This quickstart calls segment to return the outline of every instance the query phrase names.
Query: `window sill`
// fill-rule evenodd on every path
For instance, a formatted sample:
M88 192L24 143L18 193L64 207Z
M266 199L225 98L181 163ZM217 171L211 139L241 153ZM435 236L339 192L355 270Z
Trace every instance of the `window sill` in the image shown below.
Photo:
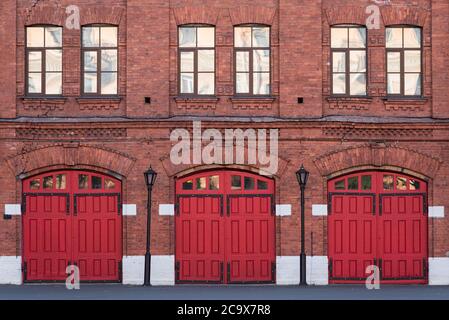
M255 102L274 102L276 99L276 97L270 96L234 96L230 98L230 101L235 102L242 102L246 101Z
M179 96L174 98L174 100L178 103L193 103L198 102L202 103L207 102L213 102L217 103L219 100L219 98L215 96Z
M392 96L388 97L387 95L387 97L383 97L382 100L386 102L403 103L422 103L424 104L428 102L429 100L428 98L422 97L412 97L400 96L396 97Z
M373 99L372 97L368 96L331 96L326 98L328 102L336 102L341 101L350 102L371 103Z

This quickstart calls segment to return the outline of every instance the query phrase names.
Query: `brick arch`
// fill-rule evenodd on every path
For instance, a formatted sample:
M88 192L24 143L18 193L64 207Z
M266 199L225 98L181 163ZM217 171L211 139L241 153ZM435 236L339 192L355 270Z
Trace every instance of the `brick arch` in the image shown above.
M327 19L327 21L330 26L334 25L343 24L352 24L365 25L368 16L366 13L366 7L358 6L346 6L344 7L333 7L324 9L324 15Z
M126 154L110 149L99 146L78 145L66 144L60 144L41 147L30 150L24 150L20 153L6 159L7 164L15 176L51 167L60 166L65 167L84 166L96 168L101 168L124 177L128 176L136 160L136 159Z
M62 26L64 25L65 15L65 9L59 4L54 3L50 5L36 5L31 7L24 10L23 15L23 19L25 26L29 26L37 24L42 24Z
M322 176L329 176L339 172L347 171L352 168L357 168L370 166L375 168L388 167L395 167L405 169L433 179L436 175L443 162L439 159L415 150L393 145L379 145L367 144L325 154L315 159L314 162L319 171Z
M383 21L386 26L399 24L404 25L413 25L422 27L425 25L428 13L428 10L418 7L414 7L406 6L408 7L396 6L386 6L381 8L381 13Z
M219 17L219 13L220 13L219 9L207 7L208 6L185 6L183 7L174 8L173 12L177 25L194 24L200 24L217 25Z
M80 12L80 24L85 25L98 23L116 25L118 26L120 23L124 12L123 8L116 7L92 6L87 9Z
M273 25L276 14L276 9L274 8L258 6L242 6L238 7L229 9L229 14L231 19L232 25L249 24L254 24Z

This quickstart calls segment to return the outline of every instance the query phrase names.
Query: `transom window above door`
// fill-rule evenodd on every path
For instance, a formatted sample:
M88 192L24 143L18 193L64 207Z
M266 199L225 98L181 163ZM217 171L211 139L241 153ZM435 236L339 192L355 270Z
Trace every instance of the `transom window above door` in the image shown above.
M367 38L366 28L357 26L336 26L331 28L331 68L332 94L336 96L366 96L367 92L367 53L366 36Z
M215 95L215 28L210 26L180 26L179 31L179 95L204 96L211 96Z
M235 65L235 91L236 95L245 96L267 96L271 94L271 60L270 37L270 28L265 26L239 26L234 28Z

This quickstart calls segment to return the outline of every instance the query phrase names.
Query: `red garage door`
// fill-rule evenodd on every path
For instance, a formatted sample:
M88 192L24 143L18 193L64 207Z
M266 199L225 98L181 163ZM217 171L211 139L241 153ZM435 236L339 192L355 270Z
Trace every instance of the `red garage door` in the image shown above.
M368 266L375 265L379 267L382 283L412 283L423 284L427 283L427 262L428 258L427 237L427 186L425 182L405 175L381 172L366 172L335 179L329 182L329 274L331 283L364 283L367 278L366 270Z
M121 276L120 267L122 258L121 221L121 185L120 180L94 173L74 171L48 173L28 179L23 182L23 239L24 261L24 279L29 282L38 281L66 281L66 266L73 264L79 267L81 281L105 281L118 282Z
M219 171L199 174L178 180L177 185L176 249L176 278L178 283L261 283L274 281L275 255L275 221L273 204L274 183L271 179L237 171Z

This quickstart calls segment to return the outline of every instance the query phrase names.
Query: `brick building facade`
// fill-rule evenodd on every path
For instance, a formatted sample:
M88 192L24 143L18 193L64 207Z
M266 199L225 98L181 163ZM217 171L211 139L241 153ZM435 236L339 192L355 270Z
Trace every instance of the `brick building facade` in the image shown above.
M294 284L299 282L300 226L300 191L295 172L303 165L311 172L305 195L305 248L308 260L307 278L310 284L322 284L360 281L367 265L379 265L384 282L449 284L449 220L445 215L448 199L449 122L449 4L447 0L396 0L376 6L372 0L322 0L206 1L162 0L2 0L0 4L0 148L1 215L0 226L0 283L20 283L33 280L53 280L70 261L80 264L76 256L61 255L67 248L54 249L54 242L62 241L73 250L79 237L95 242L95 231L89 236L78 234L66 243L58 231L45 232L46 220L53 227L50 215L42 221L29 212L33 201L50 201L60 194L52 179L47 191L43 178L79 172L98 175L102 180L115 179L122 185L118 198L120 218L116 251L117 281L130 284L142 284L146 249L147 189L143 174L151 166L158 174L152 194L151 280L154 285L172 285L177 282L201 280L213 282L228 272L226 282L251 282L253 274L264 274L264 263L255 268L246 261L247 278L237 276L232 260L216 260L223 266L207 278L200 268L215 268L213 262L190 269L178 261L179 240L180 182L193 175L240 172L257 180L262 164L194 164L174 165L170 159L170 133L177 128L192 129L194 120L202 120L202 129L279 129L279 169L273 176L273 253L268 282ZM182 66L181 27L193 30L202 26L213 28L215 34L212 46L214 66L205 72L214 79L206 84L197 64ZM268 30L269 40L263 49L237 45L236 34L238 27L253 31ZM100 33L113 26L118 36L107 49L84 44L83 27ZM46 26L62 28L60 44L48 49L47 44L33 46L30 28L36 27L48 36ZM108 50L117 61L111 70L89 71L86 51L102 54ZM338 27L345 31L355 27L365 37L348 39L349 45L334 44ZM363 216L367 194L375 203L369 218L350 218L353 201L358 215ZM351 46L360 39L365 44L356 46L367 59L363 68L352 60ZM247 70L236 62L239 52L247 49L253 63ZM68 199L67 216L76 219L76 197ZM69 28L67 19L77 12L79 8L80 28ZM88 269L102 281L104 261L99 261L98 273L94 262ZM60 69L48 65L52 58L50 51L60 54ZM400 29L402 44L389 47L396 34L388 28ZM379 11L379 28L371 28L366 20L376 16L376 7ZM253 60L262 51L268 58L268 67ZM47 260L57 267L42 279ZM411 27L420 41L407 47L414 40L407 36ZM47 55L36 64L29 52ZM387 203L398 210L387 220ZM340 200L346 217L337 220ZM196 86L210 94L189 94ZM424 219L413 219L417 205ZM337 66L338 54L346 54L344 62ZM64 220L72 229L80 221ZM244 93L246 85L254 91L240 95L238 86ZM402 59L395 72L395 54ZM118 80L109 87L104 84L111 78ZM32 223L44 226L33 233ZM351 94L356 86L363 94ZM105 184L98 192L109 193ZM52 252L63 262L53 261ZM33 256L42 245L41 255ZM405 205L405 218L399 215Z

